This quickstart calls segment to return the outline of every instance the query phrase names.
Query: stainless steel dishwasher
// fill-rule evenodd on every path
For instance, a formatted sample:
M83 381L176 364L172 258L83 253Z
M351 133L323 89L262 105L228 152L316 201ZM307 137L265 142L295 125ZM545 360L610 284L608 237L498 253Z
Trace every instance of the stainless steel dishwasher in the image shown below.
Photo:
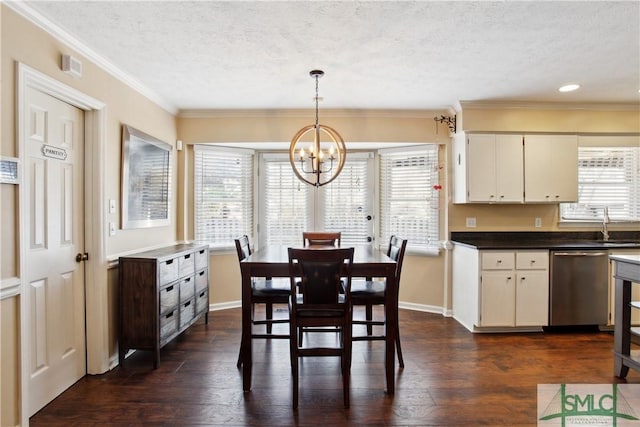
M550 295L549 326L555 326L607 325L608 321L608 252L600 250L583 250L579 251L551 251L550 268L551 272L550 283Z

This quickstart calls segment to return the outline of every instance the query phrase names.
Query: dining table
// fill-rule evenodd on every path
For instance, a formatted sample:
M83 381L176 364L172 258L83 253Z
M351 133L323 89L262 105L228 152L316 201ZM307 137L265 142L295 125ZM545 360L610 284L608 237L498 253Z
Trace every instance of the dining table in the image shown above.
M386 252L370 245L354 246L354 257L352 267L352 277L371 277L384 278L386 282L385 302L384 307L385 313L385 363L386 389L387 393L393 395L395 391L395 346L397 333L396 326L398 299L397 284L395 279L396 261L387 256ZM252 361L252 340L251 336L252 328L252 294L251 283L253 277L289 277L288 245L268 245L257 250L240 263L242 282L242 335L241 342L243 389L246 393L251 390ZM327 248L308 248L310 250L323 250Z

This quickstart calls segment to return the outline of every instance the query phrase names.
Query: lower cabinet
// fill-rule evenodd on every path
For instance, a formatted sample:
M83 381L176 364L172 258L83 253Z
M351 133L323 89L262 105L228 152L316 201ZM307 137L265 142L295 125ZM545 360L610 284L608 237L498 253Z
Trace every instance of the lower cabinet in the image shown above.
M453 256L454 273L453 280L453 305L454 317L470 330L479 332L484 328L534 328L539 329L548 324L549 283L548 250L529 251L504 251L476 250L456 245Z
M122 366L126 353L132 349L154 351L154 368L158 367L160 359L160 348L169 342L203 316L208 322L209 296L209 254L207 245L187 244L179 244L118 258L119 259L119 361Z

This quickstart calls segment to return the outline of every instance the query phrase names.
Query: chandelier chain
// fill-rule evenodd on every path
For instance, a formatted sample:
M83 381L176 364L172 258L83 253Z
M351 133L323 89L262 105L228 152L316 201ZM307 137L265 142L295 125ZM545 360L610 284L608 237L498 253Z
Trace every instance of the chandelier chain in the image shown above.
M318 105L319 101L319 89L318 91L319 85L319 75L315 75L315 124L317 129L319 122L319 109Z

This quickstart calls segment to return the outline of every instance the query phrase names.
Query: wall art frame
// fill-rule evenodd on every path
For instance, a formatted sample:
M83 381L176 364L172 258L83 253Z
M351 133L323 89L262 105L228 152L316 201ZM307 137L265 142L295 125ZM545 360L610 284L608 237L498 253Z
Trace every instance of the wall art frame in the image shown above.
M129 229L168 226L171 222L170 216L171 186L171 156L173 147L169 144L134 128L128 125L122 125L121 198L121 223L123 229Z

